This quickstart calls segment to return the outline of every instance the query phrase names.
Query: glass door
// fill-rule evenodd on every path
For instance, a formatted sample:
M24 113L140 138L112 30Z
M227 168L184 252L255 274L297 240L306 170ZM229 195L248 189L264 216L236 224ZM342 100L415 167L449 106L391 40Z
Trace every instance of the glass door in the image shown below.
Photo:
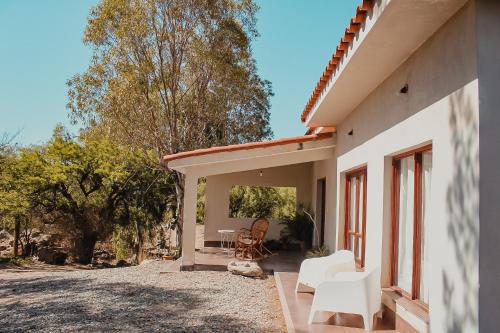
M346 177L345 210L345 227L344 240L345 248L353 251L357 262L361 267L364 267L365 259L365 244L366 222L366 201L367 179L367 173L366 168L361 168L347 174Z

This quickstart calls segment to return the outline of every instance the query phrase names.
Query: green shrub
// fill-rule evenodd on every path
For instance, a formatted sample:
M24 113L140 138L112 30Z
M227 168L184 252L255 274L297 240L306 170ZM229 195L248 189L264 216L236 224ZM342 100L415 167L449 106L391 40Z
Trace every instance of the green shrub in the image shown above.
M322 246L312 249L306 253L306 258L322 257L327 256L331 253L330 252L327 246L323 245Z
M204 224L205 206L205 198L206 182L206 178L201 178L198 184L197 193L197 200L196 219L196 223L199 224Z
M134 236L134 232L129 228L120 226L116 226L113 232L112 239L111 239L114 252L115 252L117 260L125 260L131 257L133 253Z
M0 264L11 264L17 266L21 266L19 267L25 266L31 263L33 263L32 262L31 258L10 257L0 257Z
M302 241L306 249L311 248L312 244L312 239L314 230L314 226L313 222L307 213L303 206L299 206L295 214L291 216L285 218L279 223L285 225L282 236L285 238L289 237L298 241Z

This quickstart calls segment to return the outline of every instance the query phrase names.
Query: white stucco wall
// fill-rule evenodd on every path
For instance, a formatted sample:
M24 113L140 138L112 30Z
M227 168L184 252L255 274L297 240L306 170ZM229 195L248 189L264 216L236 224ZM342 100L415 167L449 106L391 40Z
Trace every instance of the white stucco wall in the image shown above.
M338 125L336 178L338 202L336 206L337 221L343 221L344 172L362 165L367 165L367 190L366 267L382 266L382 285L388 286L390 205L390 163L392 155L429 143L433 144L432 204L431 208L432 236L425 242L431 251L430 322L431 332L451 332L457 329L464 332L477 332L478 294L478 248L479 218L478 213L479 191L478 187L479 171L478 148L478 84L477 80L474 20L476 16L472 0L426 42L344 120ZM342 223L337 223L336 240L342 239ZM398 90L406 84L410 87L408 94L400 94ZM335 221L335 217L329 216L327 221ZM351 137L347 133L351 130L355 131Z
M229 193L232 186L236 185L240 185L288 187L296 187L297 204L303 203L306 207L311 205L311 183L312 163L303 163L287 166L263 169L212 176L207 177L205 211L205 241L220 241L219 229L229 229L238 230L242 228L249 228L254 218L243 219L229 218ZM282 227L277 220L271 220L270 227L266 239L279 239ZM262 170L262 176L259 175Z
M324 241L326 246L332 251L336 249L336 196L337 194L336 189L337 185L336 170L336 159L330 159L326 160L314 162L312 170L311 186L312 190L312 201L311 208L314 210L316 218L321 213L316 211L317 207L317 181L322 178L326 178L325 201L325 222ZM317 222L319 225L319 219L317 218Z

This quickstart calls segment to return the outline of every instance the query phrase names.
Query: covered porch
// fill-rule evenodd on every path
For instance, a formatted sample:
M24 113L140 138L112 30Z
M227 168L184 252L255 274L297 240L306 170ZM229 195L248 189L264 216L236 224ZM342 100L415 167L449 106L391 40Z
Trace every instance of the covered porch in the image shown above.
M336 140L332 132L328 132L283 139L198 150L166 156L164 160L168 167L185 175L182 248L182 256L180 262L181 270L194 270L196 264L204 264L195 261L208 256L196 255L196 227L197 191L199 178L206 178L204 226L205 225L203 248L219 246L220 242L219 230L226 229L237 231L251 226L253 218L239 218L229 217L229 193L233 185L276 187L293 187L296 191L296 204L315 208L315 196L313 182L313 162L333 159ZM266 240L279 239L281 227L278 221L271 218ZM325 233L324 226L320 232Z

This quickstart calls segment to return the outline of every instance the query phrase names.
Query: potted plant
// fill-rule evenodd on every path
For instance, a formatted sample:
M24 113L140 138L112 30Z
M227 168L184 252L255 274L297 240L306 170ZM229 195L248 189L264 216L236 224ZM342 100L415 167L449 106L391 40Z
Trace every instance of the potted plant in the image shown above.
M299 206L295 214L292 216L285 217L283 221L279 223L286 225L282 231L281 238L286 247L290 249L294 249L295 245L293 244L298 244L301 250L306 250L312 248L312 241L313 233L315 229L315 225L310 215L303 206Z

